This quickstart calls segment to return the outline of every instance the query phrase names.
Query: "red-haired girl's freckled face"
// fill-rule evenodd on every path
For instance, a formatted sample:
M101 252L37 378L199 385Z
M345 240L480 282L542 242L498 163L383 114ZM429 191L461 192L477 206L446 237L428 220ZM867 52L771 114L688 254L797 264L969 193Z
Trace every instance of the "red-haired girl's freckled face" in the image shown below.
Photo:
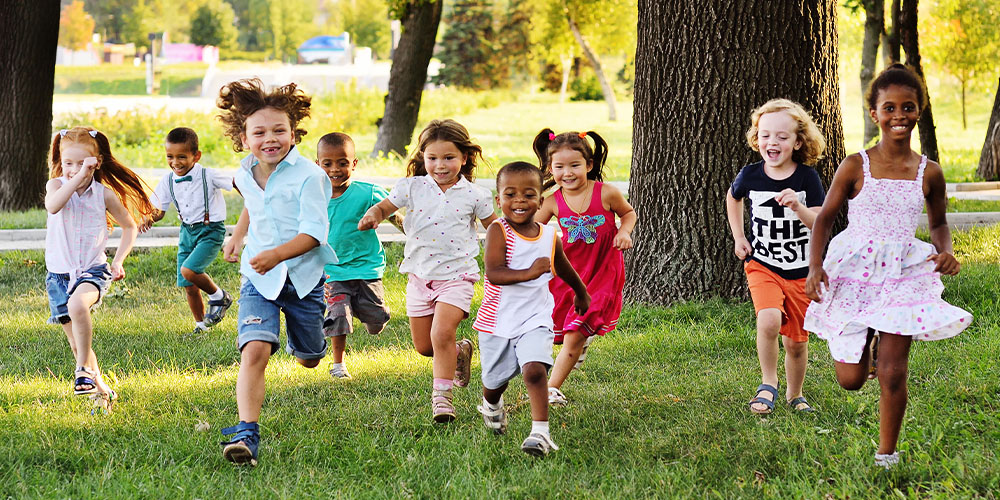
M263 108L247 117L244 128L244 132L241 137L244 147L250 151L259 161L267 165L276 166L287 154L294 144L294 136L287 114L274 108Z
M553 179L560 188L570 191L581 189L587 186L587 174L592 168L593 163L586 160L581 152L575 149L567 147L564 147L552 153L550 160L550 169Z
M96 157L96 153L92 149L80 144L74 143L64 143L60 149L60 161L64 177L71 178L77 174L83 166L85 160L89 157Z
M876 102L876 109L870 111L873 119L878 123L884 138L904 139L910 135L916 126L920 115L918 91L907 86L893 84L878 91L878 96Z

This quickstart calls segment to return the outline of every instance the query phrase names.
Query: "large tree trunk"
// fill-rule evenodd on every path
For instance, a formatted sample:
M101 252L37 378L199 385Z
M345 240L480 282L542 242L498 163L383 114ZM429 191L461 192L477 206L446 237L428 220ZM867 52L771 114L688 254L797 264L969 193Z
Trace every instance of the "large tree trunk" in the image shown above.
M890 10L890 28L886 30L886 34L885 43L883 43L883 52L884 66L888 67L890 65L900 61L900 21L901 11L900 0L892 0Z
M44 187L48 174L47 155L51 137L52 103L54 84L54 72L58 39L60 8L60 0L14 0L7 3L5 16L8 20L0 34L0 104L0 164L5 169L0 178L0 211L21 210L42 206Z
M877 55L880 43L880 38L884 31L884 0L863 0L862 4L866 14L864 29L864 35L861 62L860 79L861 93L863 97L874 77ZM871 120L868 105L862 96L862 118L864 126L863 143L859 146L864 147L879 134L878 125Z
M441 16L443 0L411 0L402 18L402 33L393 57L383 117L378 122L378 132L372 156L384 155L391 152L402 156L406 156L406 146L410 143L418 117L423 88L427 78L427 67L432 55L437 31Z
M813 2L733 0L714 2L662 2L658 0L639 0L633 135L633 156L629 195L640 219L634 233L634 249L627 253L628 274L625 292L627 301L657 304L715 296L745 296L746 285L740 262L732 255L733 244L724 209L724 198L740 167L761 157L747 146L745 137L751 111L771 98L786 97L799 102L816 118L828 144L825 158L816 167L828 186L836 164L844 155L837 63L836 0Z
M987 127L987 131L977 171L976 176L989 181L1000 181L1000 82L998 82L998 86L990 119Z
M917 0L902 0L902 6L900 18L900 38L902 46L906 54L905 64L915 71L923 82L925 95L927 96L927 105L921 114L918 124L918 130L922 154L934 161L939 161L939 154L932 110L929 93L927 88L925 76L922 68L919 50L917 27Z
M615 95L612 88L604 72L600 61L597 55L583 36L574 20L572 13L566 7L566 12L567 18L571 32L587 58L595 72L602 89L603 96L608 107L609 121L616 121L617 119Z

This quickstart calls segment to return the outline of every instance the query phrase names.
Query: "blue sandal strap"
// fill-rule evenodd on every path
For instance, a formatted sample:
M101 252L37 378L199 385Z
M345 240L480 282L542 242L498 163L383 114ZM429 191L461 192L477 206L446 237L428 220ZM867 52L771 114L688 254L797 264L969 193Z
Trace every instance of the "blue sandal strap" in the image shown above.
M235 443L246 440L256 441L259 437L259 425L255 422L249 423L240 421L240 423L234 426L223 428L220 432L225 436L233 435L230 441L222 442L223 445L228 444Z
M789 401L788 403L789 407L796 411L807 412L812 412L816 410L809 404L804 396L800 396ZM804 408L797 408L799 404L804 404L807 406Z
M760 396L756 397L749 402L748 405L752 405L757 403L765 405L770 410L774 410L774 401L776 400L778 391L777 388L768 384L760 384L756 390L755 394L758 394L763 391L771 393L772 396L772 400L768 400Z

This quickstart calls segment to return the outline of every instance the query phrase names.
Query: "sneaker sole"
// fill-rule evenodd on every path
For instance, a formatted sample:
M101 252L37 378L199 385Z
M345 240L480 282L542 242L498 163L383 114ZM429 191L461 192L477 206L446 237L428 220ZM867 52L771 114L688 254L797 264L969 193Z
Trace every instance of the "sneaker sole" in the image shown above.
M453 413L443 413L432 416L435 423L450 423L456 419L456 415Z
M244 465L257 466L257 460L253 457L249 448L239 443L235 443L226 446L223 451L224 458L229 461L237 465Z
M542 457L546 456L545 451L539 448L534 447L522 446L521 450L525 452L525 453L534 457Z

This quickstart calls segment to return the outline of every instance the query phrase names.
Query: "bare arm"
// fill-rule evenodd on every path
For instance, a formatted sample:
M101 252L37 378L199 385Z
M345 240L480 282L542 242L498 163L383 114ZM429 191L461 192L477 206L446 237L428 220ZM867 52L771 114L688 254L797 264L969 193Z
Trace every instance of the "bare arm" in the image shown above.
M806 227L812 229L816 218L822 207L808 207L799 202L798 195L794 190L787 188L775 196L775 200L781 205L793 211Z
M506 243L503 229L497 224L491 224L487 229L484 253L484 266L487 279L494 285L509 285L529 281L537 278L550 270L551 266L550 259L543 257L536 259L528 269L513 270L508 267L506 261Z
M563 248L561 239L556 238L555 243L556 247L554 253L554 268L555 274L573 289L575 294L574 305L577 314L582 315L589 309L591 298L584 283L566 257Z
M602 203L606 204L612 212L616 214L620 220L620 225L613 242L614 247L620 250L624 250L631 249L633 245L631 235L637 222L637 215L633 207L629 204L620 190L608 184L604 184L602 191Z
M56 214L62 209L72 196L73 192L82 187L85 182L88 182L88 172L92 172L97 169L99 165L95 157L89 157L85 159L83 167L71 178L66 183L59 179L51 179L47 182L45 199L44 203L47 211L51 214Z
M544 198L540 207L534 216L534 220L543 224L548 224L548 223L554 215L555 211L557 207L557 203L554 196L550 194L550 195Z
M752 253L752 247L745 235L744 214L744 203L742 199L738 200L732 196L731 189L726 194L726 201L727 217L734 240L734 253L739 259L744 260Z
M122 229L122 236L114 257L110 266L113 280L117 281L125 278L125 274L123 266L124 260L129 254L134 244L138 233L137 226L131 215L121 202L117 195L110 189L104 189L104 199L107 211L109 212Z
M811 299L818 302L821 300L820 293L821 284L828 285L828 278L822 266L826 247L831 235L832 225L843 205L849 197L855 193L856 184L862 173L859 155L851 155L844 159L838 168L819 214L815 217L809 247L809 272L805 285L805 293Z
M359 221L358 226L359 231L369 230L377 228L380 222L398 210L398 207L391 202L386 198L370 208L368 210Z
M244 207L234 228L233 233L229 240L225 244L223 250L224 259L228 262L234 263L238 261L240 252L243 246L243 242L248 231L249 221L249 216L248 209Z
M488 229L493 222L499 218L494 214L484 219L480 219L482 226L486 229Z
M320 242L310 235L303 233L299 233L289 241L274 248L266 250L260 252L249 261L251 266L258 274L264 274L275 267L280 262L300 256L312 249L320 245Z
M928 258L936 263L935 271L948 275L956 275L960 270L960 264L953 254L952 239L949 226L946 217L947 202L945 181L941 167L935 162L929 161L925 169L924 183L929 229L932 243L938 253Z

